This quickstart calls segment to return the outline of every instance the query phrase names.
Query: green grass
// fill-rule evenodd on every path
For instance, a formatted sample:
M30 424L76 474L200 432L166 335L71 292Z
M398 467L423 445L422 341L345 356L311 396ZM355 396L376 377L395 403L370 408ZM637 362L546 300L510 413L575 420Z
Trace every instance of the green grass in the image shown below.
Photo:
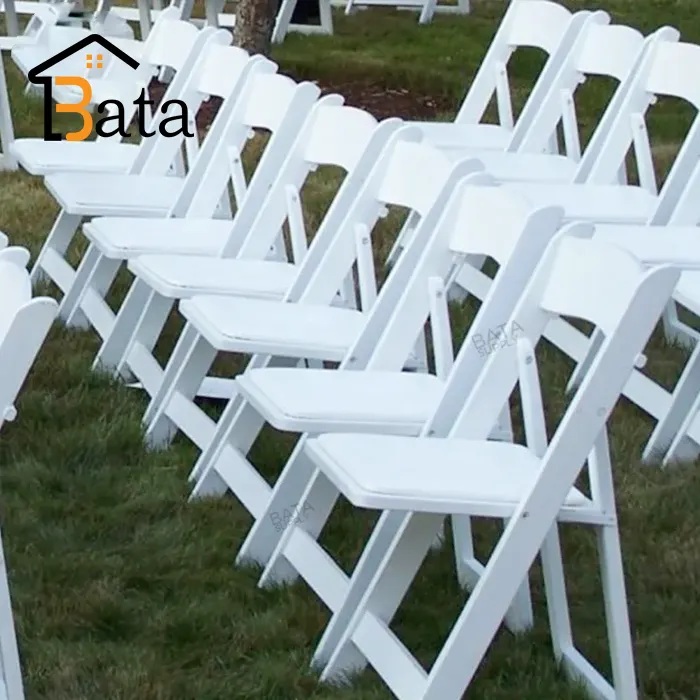
M18 403L19 419L4 429L0 438L0 502L5 548L29 700L299 700L303 698L368 700L391 697L371 671L344 690L319 686L307 663L329 615L303 584L264 592L255 587L258 571L234 569L232 560L252 520L232 498L187 505L186 477L196 453L183 439L166 452L148 454L143 448L140 421L144 405L142 396L89 371L97 344L93 334L54 328ZM612 440L618 501L639 675L644 697L659 700L700 699L700 473L694 464L663 472L639 465L638 456L652 425L638 410L622 401L613 420ZM338 17L335 37L319 38L290 37L275 55L284 70L329 81L370 80L378 85L458 101L481 58L502 10L502 2L476 2L472 17L439 17L428 27L418 27L412 14L371 10L350 18ZM537 700L580 698L580 691L564 680L552 663L538 571L533 576L539 626L523 639L500 633L471 690L470 698ZM397 621L397 630L422 661L430 663L464 601L455 582L449 549L432 554ZM607 665L597 566L591 533L567 526L564 537L572 612L581 647L597 662ZM0 174L0 229L36 254L57 211L40 180L19 173ZM663 24L676 24L688 40L700 40L695 0L617 0L607 6L617 20L648 30ZM350 565L360 552L373 518L344 506L323 540ZM675 104L660 108L652 124L662 161L669 162L688 122L688 111ZM17 135L41 135L41 103L22 95L22 83L7 61ZM273 476L283 463L292 441L269 430L255 447L254 462ZM650 369L667 385L678 374L684 354L656 338L650 351ZM560 389L571 363L552 351L545 353L545 383L553 414L561 408ZM586 85L578 108L587 131L594 123L607 89ZM309 194L307 217L316 220L334 188L320 172ZM527 53L515 71L517 93L525 95L539 59ZM492 528L478 531L482 549L494 540Z

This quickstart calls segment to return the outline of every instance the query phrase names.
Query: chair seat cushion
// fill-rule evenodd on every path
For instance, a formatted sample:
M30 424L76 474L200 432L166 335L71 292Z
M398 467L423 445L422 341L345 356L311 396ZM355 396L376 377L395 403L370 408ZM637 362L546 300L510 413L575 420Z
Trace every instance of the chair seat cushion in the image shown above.
M58 173L45 177L45 183L47 188L57 201L68 213L86 216L165 216L178 199L184 180L178 177L113 174Z
M34 175L47 175L59 172L125 173L132 164L139 147L134 144L118 143L106 141L96 142L72 142L68 141L48 142L42 139L29 138L16 140L11 146L10 150L25 170Z
M298 432L328 432L340 430L378 430L409 435L418 434L441 398L444 385L442 381L432 374L409 372L343 371L328 369L265 368L249 370L237 378L239 390L271 424L280 429Z
M248 296L280 300L296 278L297 268L292 264L287 262L243 259L228 259L200 256L176 255L141 256L130 262L129 269L161 295L169 298L184 299L197 295L214 294Z
M198 296L180 303L180 311L214 347L221 351L266 354L281 356L340 361L364 328L366 316L361 312L344 308L296 303L277 302L259 299L212 296Z
M473 512L473 504L516 505L525 497L537 478L541 464L539 459L524 446L503 442L446 438L413 438L396 436L330 433L311 440L307 444L307 452L326 475L356 506L383 509L453 513ZM576 507L590 507L591 501L579 491L572 488L565 505Z

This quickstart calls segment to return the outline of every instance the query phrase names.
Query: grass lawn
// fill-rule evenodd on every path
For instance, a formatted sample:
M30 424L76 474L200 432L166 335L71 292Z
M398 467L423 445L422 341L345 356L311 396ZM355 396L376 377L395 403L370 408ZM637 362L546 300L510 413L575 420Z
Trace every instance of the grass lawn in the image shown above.
M97 345L93 334L54 328L18 403L19 419L5 428L0 439L0 511L28 700L297 700L302 698L367 700L392 697L370 670L346 689L321 688L307 665L329 614L304 584L266 591L255 588L259 571L234 569L232 560L252 520L233 498L189 504L186 477L197 452L183 439L166 452L148 453L143 449L140 420L144 407L143 396L89 371ZM696 464L665 471L641 466L638 459L652 423L627 402L619 402L612 431L617 494L642 696L659 700L697 700L700 695L700 475ZM471 17L439 17L427 27L418 27L413 14L370 9L351 18L337 17L335 37L307 38L293 35L274 53L283 71L322 82L381 108L377 95L400 95L406 112L447 116L454 111L490 40L504 3L476 0ZM539 626L520 640L503 632L490 652L468 697L485 699L552 700L584 697L555 669L549 645L540 577L533 572ZM452 574L451 549L431 555L397 620L398 632L425 663L434 657L465 599ZM583 651L608 667L594 540L591 533L568 527L563 529L573 620ZM36 254L58 210L40 180L21 173L0 173L0 229ZM696 0L616 0L606 5L616 20L648 31L666 23L680 27L685 40L700 40ZM373 517L345 508L334 518L324 541L350 565L360 552ZM660 109L652 124L661 170L669 163L688 123L688 111L674 103ZM17 136L41 135L41 102L22 94L23 85L8 59L7 67ZM253 461L272 476L279 470L292 444L289 438L269 431L256 444ZM667 383L678 375L684 353L655 338L650 351L650 371ZM546 352L544 372L553 414L562 405L558 394L571 364L556 352ZM586 85L578 110L588 130L595 121L607 89ZM526 54L516 67L515 90L523 96L538 64L537 56ZM307 214L313 219L324 206L331 188L319 172ZM493 529L479 530L481 547L493 541Z

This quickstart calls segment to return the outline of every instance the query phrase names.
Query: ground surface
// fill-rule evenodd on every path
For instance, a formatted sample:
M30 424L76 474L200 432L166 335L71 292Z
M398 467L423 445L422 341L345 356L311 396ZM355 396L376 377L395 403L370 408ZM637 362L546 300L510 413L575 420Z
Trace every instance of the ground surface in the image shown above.
M144 405L140 396L89 371L96 344L92 334L54 329L18 404L20 420L4 429L0 441L0 512L29 700L298 700L302 698L372 700L391 696L369 671L349 690L321 687L307 665L328 614L304 585L269 592L256 589L257 571L234 569L232 562L251 520L233 499L188 505L186 478L196 452L183 440L166 452L148 455L141 445L140 418ZM659 700L697 700L700 696L700 475L696 464L666 472L641 467L636 459L652 424L624 402L616 413L613 429L616 483L642 696ZM381 116L428 118L453 114L496 26L503 3L476 1L472 17L438 18L429 27L418 27L413 15L375 10L338 20L336 37L310 39L293 35L275 55L283 70L299 78L312 79ZM556 672L549 648L539 575L534 573L539 625L533 634L518 640L503 632L481 669L469 697L484 700L547 700L582 697ZM448 548L432 557L398 618L398 632L426 663L432 659L462 604ZM589 534L568 528L564 531L573 615L583 650L605 666L605 639L593 542ZM36 254L57 211L40 180L14 173L0 175L0 228ZM676 24L688 40L700 40L695 0L617 0L608 6L616 19L649 30L663 24ZM352 563L365 540L370 519L347 508L332 522L327 545ZM660 110L653 129L661 171L672 157L688 118L687 111L675 105ZM10 71L12 102L19 137L41 134L41 104L23 96L17 73ZM267 432L254 452L254 461L272 476L278 471L291 444L289 439ZM553 390L561 386L570 365L554 352L547 352L544 378L553 415L562 404ZM682 354L657 341L651 351L651 370L668 382L678 373ZM586 85L579 103L579 115L588 129L594 121L606 90ZM328 197L329 186L319 175L308 198L307 218L314 220ZM516 66L514 87L524 95L538 60L527 53ZM483 547L493 533L481 531Z

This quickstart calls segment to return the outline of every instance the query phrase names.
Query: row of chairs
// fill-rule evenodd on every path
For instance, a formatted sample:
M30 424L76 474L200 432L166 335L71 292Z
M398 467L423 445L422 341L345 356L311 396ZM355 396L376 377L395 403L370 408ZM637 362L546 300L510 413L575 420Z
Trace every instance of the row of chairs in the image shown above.
M164 42L157 59L176 72L165 95L185 101L193 115L211 95L224 100L204 140L152 137L137 145L101 140L91 143L15 140L11 153L29 172L40 175L62 209L31 271L33 281L49 278L61 290L60 317L69 325L93 328L103 340L94 365L141 387L150 399L143 421L149 445L162 448L180 431L201 450L192 472L193 497L233 492L256 520L237 557L264 566L261 585L303 577L334 614L313 658L327 681L371 663L398 698L460 698L502 620L516 633L533 625L527 572L539 551L544 565L554 656L597 698L633 699L637 693L605 423L621 393L658 421L644 456L687 457L697 452L696 350L672 394L643 372L645 344L661 315L668 335L692 343L697 336L675 316L676 305L695 311L698 303L697 189L700 121L696 118L662 187L658 189L644 117L658 97L673 96L700 107L697 70L700 47L680 42L677 30L665 27L645 38L634 28L611 24L606 12L571 12L547 0L513 0L453 124L385 122L277 73L276 64L229 46L230 34L209 27L193 34L190 46ZM451 515L457 577L473 591L433 668L426 674L388 627L429 547L439 544L446 515ZM571 633L556 522L589 524L598 529L613 671L612 685L576 650ZM352 576L347 577L317 541L340 493L355 505L384 512ZM548 442L534 348L545 337L578 363L570 384L577 390L552 439ZM301 435L280 477L271 488L247 456L264 423ZM586 148L580 146L574 92L585 77L613 77L620 83ZM518 119L514 121L505 66L519 46L536 46L550 54ZM315 232L308 231L302 203L310 173L324 165L343 169L344 178ZM502 518L505 528L498 546L485 566L475 558L471 541L471 517ZM386 237L394 219L380 223L391 206L411 210L396 234L386 281L378 287L374 252L378 227ZM483 303L455 355L448 295L476 296ZM152 354L175 302L187 322L164 368ZM219 352L253 355L247 369L232 380L207 375ZM270 133L249 182L243 171L244 148L256 129ZM125 262L135 279L115 314L104 300ZM508 398L519 385L527 446L515 445ZM68 250L81 225L89 245L76 270L68 262ZM226 402L216 422L195 403L201 395ZM501 124L479 123L495 94ZM632 148L640 185L629 186L625 165ZM589 321L596 329L588 337L564 319L572 316ZM589 493L573 488L584 464L591 478ZM493 278L482 270L487 257L500 264ZM182 20L162 17L167 34ZM563 131L563 154L554 143L558 126Z

